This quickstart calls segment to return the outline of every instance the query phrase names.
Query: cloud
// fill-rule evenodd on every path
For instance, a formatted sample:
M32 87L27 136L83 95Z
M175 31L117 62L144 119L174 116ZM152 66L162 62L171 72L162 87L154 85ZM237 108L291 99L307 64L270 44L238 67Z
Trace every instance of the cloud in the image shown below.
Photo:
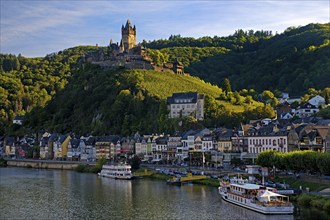
M287 27L303 25L310 23L322 23L329 22L329 1L323 1L201 1L105 1L53 0L51 1L1 1L1 17L0 21L1 27L1 52L10 53L37 54L42 55L76 45L83 44L93 44L98 43L102 45L107 44L111 38L115 41L120 41L120 27L129 18L137 27L137 41L167 38L172 34L179 34L190 37L213 36L226 36L238 29L269 30L283 32Z

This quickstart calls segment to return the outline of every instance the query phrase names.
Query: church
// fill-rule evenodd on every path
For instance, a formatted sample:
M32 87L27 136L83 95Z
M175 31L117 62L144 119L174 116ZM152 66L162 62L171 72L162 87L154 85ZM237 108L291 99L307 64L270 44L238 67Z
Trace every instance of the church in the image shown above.
M144 46L140 44L136 44L136 27L131 24L130 20L127 20L126 24L121 26L121 33L122 37L120 43L113 43L111 38L108 47L100 47L96 44L96 50L87 54L83 59L85 62L89 62L106 68L116 68L139 69L151 69L160 71L171 70L175 73L180 74L184 74L184 68L183 64L176 59L173 63L167 63L160 66L155 65L147 54L147 50Z

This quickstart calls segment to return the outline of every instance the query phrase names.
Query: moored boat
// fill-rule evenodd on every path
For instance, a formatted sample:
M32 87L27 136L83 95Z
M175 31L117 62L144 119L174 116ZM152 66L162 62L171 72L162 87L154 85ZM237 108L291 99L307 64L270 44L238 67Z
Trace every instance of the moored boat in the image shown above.
M131 179L134 177L131 172L131 166L129 165L103 165L100 173L98 173L99 176L112 178L117 179Z
M276 193L276 189L255 184L248 183L242 179L233 179L229 181L220 181L219 193L223 200L240 206L249 209L265 214L293 214L294 206L289 201L289 197Z

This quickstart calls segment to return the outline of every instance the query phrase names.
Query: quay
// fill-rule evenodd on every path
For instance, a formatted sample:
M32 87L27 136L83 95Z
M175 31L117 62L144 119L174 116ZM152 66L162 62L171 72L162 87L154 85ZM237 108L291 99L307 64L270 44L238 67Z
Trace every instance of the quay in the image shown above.
M6 161L8 166L23 167L29 168L46 169L50 169L69 170L73 170L79 165L85 163L74 161L66 161L40 160L26 159L22 160L18 159L11 159Z
M191 175L193 174L189 172L188 174L187 172L187 176L177 177L171 177L167 182L168 184L181 185L188 182L199 180L203 180L207 178L207 176L205 175Z

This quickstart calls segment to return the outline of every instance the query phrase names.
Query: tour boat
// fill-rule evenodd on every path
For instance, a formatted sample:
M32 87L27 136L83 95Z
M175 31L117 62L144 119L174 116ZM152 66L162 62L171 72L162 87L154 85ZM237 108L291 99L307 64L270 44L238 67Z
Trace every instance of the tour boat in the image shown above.
M133 177L132 173L131 172L131 166L129 165L103 165L100 173L98 173L99 176L112 178L117 179L132 179Z
M289 201L289 197L276 193L276 189L255 184L249 183L245 180L236 178L229 181L220 181L219 194L221 195L222 199L226 201L263 214L293 214L294 206Z

